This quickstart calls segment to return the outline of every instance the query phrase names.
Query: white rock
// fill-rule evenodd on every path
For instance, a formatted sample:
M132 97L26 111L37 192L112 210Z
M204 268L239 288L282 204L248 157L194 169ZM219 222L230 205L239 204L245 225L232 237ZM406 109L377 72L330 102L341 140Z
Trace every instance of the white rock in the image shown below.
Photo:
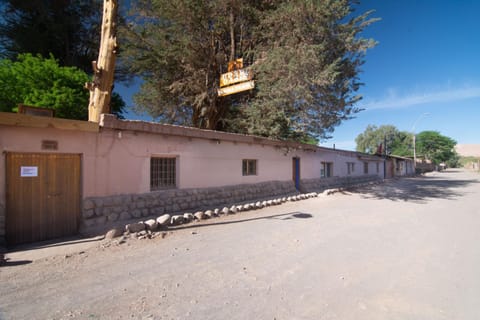
M209 218L211 218L215 216L214 211L210 210L206 210L204 214Z
M219 208L215 208L214 211L214 215L218 216L220 213L220 209Z
M173 225L178 225L183 223L184 222L183 215L174 215L176 216L172 216L170 220L170 224Z
M163 226L168 225L169 221L170 221L171 217L169 214L166 214L159 216L156 220L158 224L158 225Z
M189 213L184 213L183 216L184 222L188 222L186 223L193 221L194 219L194 218L193 214Z
M237 208L234 204L234 206L231 206L229 210L230 215L231 214L235 214L237 212Z
M224 207L221 212L221 213L225 214L229 214L229 210L230 212L229 208L225 207Z
M151 230L152 231L156 230L156 229L158 225L157 221L153 219L150 219L144 222L144 223L146 227L147 230Z
M205 213L201 211L198 211L196 212L192 215L196 218L194 219L201 220L206 219L207 217Z

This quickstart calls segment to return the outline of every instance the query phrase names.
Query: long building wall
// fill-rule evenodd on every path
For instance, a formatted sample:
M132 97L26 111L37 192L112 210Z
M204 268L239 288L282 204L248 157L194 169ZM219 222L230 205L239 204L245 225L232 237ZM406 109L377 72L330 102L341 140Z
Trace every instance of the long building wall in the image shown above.
M175 158L176 172L176 189L188 189L193 190L234 186L250 185L274 181L293 185L292 178L294 174L293 158L300 158L300 180L324 179L320 174L325 173L325 163L329 163L331 167L330 177L356 177L376 175L379 179L383 177L383 161L375 157L370 157L353 152L330 149L288 142L284 142L255 137L171 126L132 121L120 121L111 116L104 116L98 132L52 128L41 128L3 124L0 120L0 172L6 172L5 162L5 153L63 153L80 154L82 161L82 188L83 218L88 219L92 218L89 200L94 199L97 206L101 198L106 198L114 196L130 198L137 194L145 195L151 193L150 181L151 157ZM5 175L1 175L0 182L0 237L5 233L6 188ZM256 175L242 175L242 159L256 160ZM42 141L56 141L57 150L42 150ZM289 188L273 192L271 196L287 192ZM191 201L193 207L197 202Z

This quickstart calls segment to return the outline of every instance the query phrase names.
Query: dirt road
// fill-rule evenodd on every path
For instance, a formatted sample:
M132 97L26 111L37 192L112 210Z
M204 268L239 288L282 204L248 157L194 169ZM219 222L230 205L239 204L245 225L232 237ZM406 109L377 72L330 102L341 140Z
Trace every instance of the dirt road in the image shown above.
M0 268L0 319L286 319L480 319L480 178L478 174L453 170L424 177L397 180L369 188L296 202L188 225L171 233L166 237L149 240L130 240L123 244L102 243L76 254L43 258L28 264L14 262Z

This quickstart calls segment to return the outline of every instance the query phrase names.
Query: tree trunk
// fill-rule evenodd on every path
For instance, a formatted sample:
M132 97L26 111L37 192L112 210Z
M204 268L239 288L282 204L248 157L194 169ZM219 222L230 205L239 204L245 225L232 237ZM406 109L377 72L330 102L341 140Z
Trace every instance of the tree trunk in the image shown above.
M102 23L100 46L98 60L91 63L94 71L93 82L85 84L90 91L89 110L89 116L88 120L92 122L99 122L101 113L110 113L110 106L113 84L117 45L116 40L116 21L118 6L118 0L104 0L104 7Z

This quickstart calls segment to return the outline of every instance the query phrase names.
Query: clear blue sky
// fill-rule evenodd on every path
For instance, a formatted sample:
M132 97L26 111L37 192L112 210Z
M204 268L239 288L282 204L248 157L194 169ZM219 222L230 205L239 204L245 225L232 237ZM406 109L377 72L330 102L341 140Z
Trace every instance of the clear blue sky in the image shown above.
M400 130L420 132L426 130L434 130L454 139L459 143L480 143L480 17L480 0L446 0L442 1L426 0L364 0L357 8L358 14L372 9L376 10L372 16L383 19L371 26L365 31L364 36L373 38L379 42L376 47L368 51L360 79L365 84L360 91L364 99L357 105L365 109L355 119L346 121L335 129L333 138L321 144L330 147L335 144L336 148L354 150L356 136L365 130L368 124L378 125L389 124L396 126ZM117 90L125 96L127 103L131 105L130 94L139 88L126 88L117 84ZM127 117L133 119L143 118L130 113Z
M358 8L358 12L364 12L374 8L373 16L383 19L369 27L363 36L375 38L379 43L376 47L367 52L366 60L360 80L366 85L361 88L363 99L359 105L366 109L354 119L345 122L336 129L332 139L322 144L330 147L335 143L337 148L354 149L356 136L365 130L368 124L378 125L389 124L396 126L400 130L420 132L426 130L434 130L454 139L459 143L480 143L480 17L480 0L446 0L442 1L426 0L364 0Z

